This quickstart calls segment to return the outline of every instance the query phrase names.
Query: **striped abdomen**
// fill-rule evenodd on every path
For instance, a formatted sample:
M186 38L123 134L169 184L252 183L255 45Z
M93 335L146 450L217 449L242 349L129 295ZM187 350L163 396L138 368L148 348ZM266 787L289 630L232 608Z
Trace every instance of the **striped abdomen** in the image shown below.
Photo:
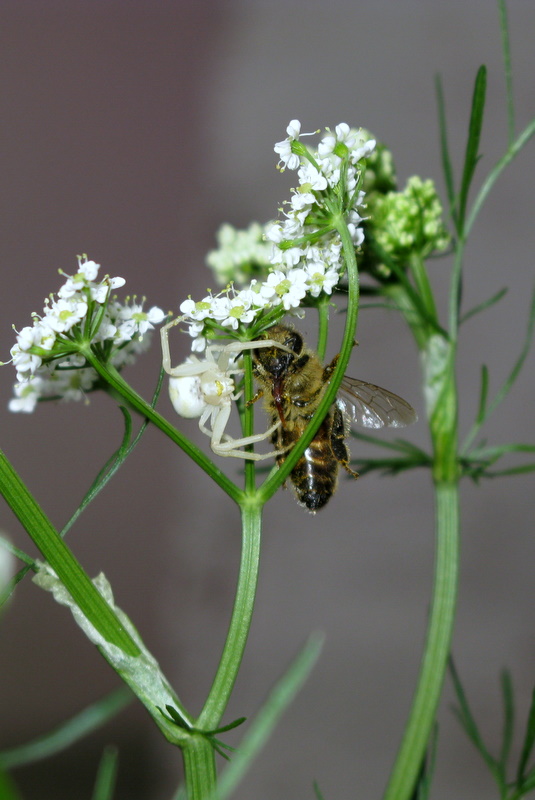
M336 489L339 461L333 451L332 440L335 434L337 411L336 407L323 421L314 438L297 463L290 475L290 479L294 487L298 501L311 511L319 510L326 504ZM279 441L282 446L287 446L296 443L302 432L283 430L279 434ZM284 460L284 456L277 456L279 466Z

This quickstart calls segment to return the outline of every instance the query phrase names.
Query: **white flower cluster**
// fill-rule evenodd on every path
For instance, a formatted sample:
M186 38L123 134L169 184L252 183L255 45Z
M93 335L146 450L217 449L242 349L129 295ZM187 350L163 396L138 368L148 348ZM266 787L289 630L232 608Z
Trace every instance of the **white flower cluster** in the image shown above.
M272 246L266 263L266 250L253 250L251 235L255 240L254 247L259 248L259 226L249 229L248 237L227 225L219 235L220 250L210 254L208 261L219 279L232 280L226 290L216 295L210 293L197 303L190 298L180 305L182 319L187 323L194 353L203 351L206 345L206 335L209 329L217 332L237 330L241 323L249 325L273 309L294 313L304 302L318 297L323 293L330 295L340 279L345 269L340 236L332 223L332 207L342 211L355 248L362 244L364 237L359 210L364 203L364 193L359 188L362 166L360 162L373 152L375 141L344 123L339 124L334 131L327 130L316 151L309 151L298 140L300 133L300 122L294 119L287 128L288 137L274 146L279 158L279 168L297 170L299 183L283 213L285 219L269 223L264 230L264 237ZM246 288L237 290L232 281L242 281L247 273L261 275L264 266L265 280L254 277ZM244 267L247 257L254 267Z
M328 129L311 158L301 157L292 151L292 143L298 141L301 127L299 120L292 120L287 129L288 137L273 147L280 157L279 169L298 170L299 188L294 191L290 204L290 211L286 213L284 222L275 222L268 231L267 238L277 244L286 241L303 239L312 233L306 219L314 217L315 206L322 206L322 193L328 194L329 190L334 190L345 211L347 224L356 247L363 243L364 235L360 224L363 220L358 211L364 201L364 192L358 190L361 169L359 162L372 154L376 144L375 140L367 139L363 132L351 128L344 122L336 126L334 133ZM338 256L341 249L336 234L332 234L320 247L309 245L297 246L282 250L283 263L290 267L301 261L318 260L337 265L336 256L330 251L334 239L338 246ZM341 190L345 196L340 197Z
M119 277L97 280L99 265L85 257L78 257L79 267L75 275L69 276L56 295L46 299L42 315L33 314L33 325L25 327L17 334L17 340L11 351L12 362L17 371L17 382L14 388L15 397L9 402L9 409L14 412L32 412L40 399L50 398L68 400L81 400L93 388L99 377L93 368L85 366L85 359L78 351L78 343L89 341L100 344L103 353L118 370L131 361L148 346L147 332L164 319L165 313L155 306L147 312L143 311L143 301L138 303L135 297L123 304L110 295L111 290L123 286L126 280Z
M246 230L238 230L228 223L222 225L216 235L218 247L207 254L206 261L207 265L211 268L219 285L225 286L231 281L240 284L248 283L255 275L267 272L270 266L270 259L273 247L265 241L265 227L254 221Z

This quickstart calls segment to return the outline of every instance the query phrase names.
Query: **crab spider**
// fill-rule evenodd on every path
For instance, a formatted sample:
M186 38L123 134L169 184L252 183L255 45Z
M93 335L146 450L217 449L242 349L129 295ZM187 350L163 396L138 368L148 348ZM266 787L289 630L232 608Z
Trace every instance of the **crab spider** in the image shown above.
M223 346L214 345L206 347L206 358L201 360L194 355L190 356L184 363L176 367L171 367L171 360L168 333L170 328L181 322L181 318L176 318L161 328L162 364L165 371L170 377L169 386L170 397L177 414L187 418L199 418L199 429L210 438L211 448L216 455L227 457L237 457L257 461L278 455L278 450L263 454L244 451L238 448L267 440L280 425L280 420L263 433L235 439L224 432L231 414L232 402L239 398L243 392L234 393L235 384L232 375L241 375L244 370L236 366L235 360L243 350L274 346L287 349L284 345L272 340L241 342L235 341Z

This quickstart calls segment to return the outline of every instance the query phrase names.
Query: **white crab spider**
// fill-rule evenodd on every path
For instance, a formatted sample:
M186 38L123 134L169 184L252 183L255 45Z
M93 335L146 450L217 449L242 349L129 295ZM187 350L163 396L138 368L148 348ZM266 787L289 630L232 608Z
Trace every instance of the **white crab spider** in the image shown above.
M172 404L179 415L188 418L199 418L199 427L202 432L210 437L211 450L219 456L236 457L258 461L276 455L278 450L263 454L244 451L238 448L266 440L281 425L280 420L263 433L235 439L224 432L231 414L232 402L240 398L241 392L234 393L235 384L232 375L242 374L243 370L236 365L235 359L243 350L274 346L290 350L279 342L268 340L243 342L235 341L223 346L207 346L206 357L203 361L192 355L182 364L176 367L171 367L171 361L168 334L169 329L183 320L179 316L161 328L162 364L165 371L170 377L169 392Z

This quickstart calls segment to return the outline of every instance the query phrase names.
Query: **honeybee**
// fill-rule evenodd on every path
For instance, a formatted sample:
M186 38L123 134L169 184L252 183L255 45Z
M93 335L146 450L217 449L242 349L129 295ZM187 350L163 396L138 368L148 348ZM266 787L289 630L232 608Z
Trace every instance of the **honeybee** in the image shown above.
M291 472L290 477L298 502L314 513L326 504L336 489L339 464L356 479L358 475L349 465L350 454L345 441L351 421L368 428L401 427L416 422L417 416L413 408L402 398L378 386L345 376L338 395L311 442ZM260 389L253 400L264 397L266 411L270 414L273 425L280 422L270 437L277 450L276 459L279 466L284 462L289 450L298 442L319 405L338 361L338 355L325 367L315 352L306 346L302 336L295 328L280 323L268 329L258 340L267 339L281 343L286 349L275 346L263 346L253 350L253 372Z

